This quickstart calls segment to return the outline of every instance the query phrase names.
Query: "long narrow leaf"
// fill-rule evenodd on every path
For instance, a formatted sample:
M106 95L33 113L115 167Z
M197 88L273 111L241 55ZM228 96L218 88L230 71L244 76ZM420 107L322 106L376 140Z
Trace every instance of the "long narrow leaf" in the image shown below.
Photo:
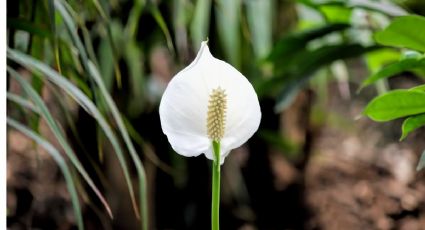
M241 63L240 50L240 20L241 0L235 0L231 1L223 0L217 0L217 5L216 10L217 18L216 16L218 34L222 44L224 48L224 52L226 56L230 63L237 67L239 67Z
M154 5L153 7L152 5L151 11L152 15L158 24L164 34L167 44L168 49L173 53L174 53L174 47L172 41L171 35L168 28L166 23L161 13L156 5Z
M193 44L192 44L195 49L199 49L201 42L207 39L209 32L210 19L211 9L211 4L212 0L197 0L195 6L193 19L190 25L191 36Z
M45 64L33 58L18 51L7 49L7 57L12 60L24 66L33 71L39 71L43 74L41 76L46 78L62 89L68 94L84 109L92 116L93 116L111 143L117 157L122 168L132 202L136 214L138 217L138 211L134 191L126 161L121 147L115 134L103 116L92 101L78 88L72 84L69 80L62 76Z
M122 118L118 109L115 103L112 98L109 94L104 84L98 71L95 67L93 63L89 63L90 70L93 77L100 90L101 94L104 98L118 126L120 132L129 151L131 157L136 167L139 179L140 193L140 200L142 219L143 229L146 230L148 229L147 200L146 187L146 177L143 165L141 162L139 157L131 140Z
M79 53L80 59L81 57L81 63L86 71L88 70L88 66L87 65L88 61L88 57L83 44L77 33L77 26L76 26L72 17L68 11L66 7L66 3L61 1L62 0L54 0L54 5L56 9L60 14L65 24L66 28L68 32L71 37L72 41L77 49Z
M61 71L60 58L58 44L58 36L56 30L56 22L55 11L54 0L48 0L48 10L50 25L51 30L53 34L53 41L54 57L58 71L59 73L63 72Z
M75 216L78 225L78 229L83 230L84 228L82 215L77 192L76 187L74 183L69 169L64 159L56 148L51 144L36 133L29 129L19 122L11 118L7 118L7 124L16 129L35 141L39 145L45 149L50 155L55 160L63 174L67 185L67 188L70 194Z
M31 102L24 98L19 95L8 92L7 93L7 100L11 101L27 109L31 110L31 111L36 113L40 113L39 109Z
M109 2L104 0L100 0L102 1L100 2L97 0L93 0L96 8L103 18L102 23L103 26L106 31L107 36L107 40L109 44L111 47L113 55L112 56L116 80L118 88L121 89L122 85L122 81L121 72L119 67L119 63L120 54L112 36L112 31L111 27L110 20L109 12L104 9Z
M17 72L10 68L8 68L8 72L10 73L13 78L15 78L25 92L32 100L40 111L40 115L44 118L54 135L77 170L82 176L98 197L104 206L108 213L111 218L113 217L112 212L106 200L103 196L78 159L75 153L70 146L67 141L58 125L40 96L38 94L31 86L28 82L23 79Z
M272 27L273 13L272 15L274 4L275 4L273 0L265 1L259 0L246 1L247 18L252 37L252 44L257 58L264 58L270 51L272 44Z

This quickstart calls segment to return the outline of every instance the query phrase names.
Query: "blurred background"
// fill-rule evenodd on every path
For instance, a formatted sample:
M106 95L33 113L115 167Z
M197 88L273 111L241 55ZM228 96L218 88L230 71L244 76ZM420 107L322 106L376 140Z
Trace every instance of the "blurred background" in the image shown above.
M385 66L414 57L423 60L423 49L405 49L380 41L375 34L385 28L398 16L425 15L425 1L421 0L232 0L85 0L7 0L8 71L7 86L8 145L7 160L7 225L9 229L168 229L210 229L211 162L204 157L186 158L174 153L160 127L158 107L161 96L171 78L193 60L202 41L208 38L211 52L216 57L230 63L246 76L256 89L262 109L262 120L258 132L244 145L232 151L222 168L221 205L221 228L246 230L301 229L425 229L425 173L415 170L424 147L425 129L420 128L400 142L402 119L379 124L361 113L374 97L395 89L406 89L424 84L425 68L410 65L391 71L383 77L375 77ZM407 33L424 34L425 24L406 24ZM394 33L386 38L396 38L404 33Z

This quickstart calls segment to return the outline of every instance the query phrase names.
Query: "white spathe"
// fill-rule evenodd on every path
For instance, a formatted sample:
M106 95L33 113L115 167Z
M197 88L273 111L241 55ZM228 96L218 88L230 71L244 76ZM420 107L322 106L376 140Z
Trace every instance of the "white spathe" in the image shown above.
M163 131L166 135L173 149L182 156L197 156L204 153L207 158L213 160L214 158L212 142L207 133L207 120L208 106L211 93L215 89L220 88L225 90L227 102L227 110L225 118L225 127L224 134L220 141L220 161L221 165L229 152L245 143L257 130L259 126L261 118L261 112L258 98L253 87L247 79L237 70L229 64L213 57L209 50L207 42L203 41L196 58L190 65L175 75L168 85L162 97L159 109L161 125Z

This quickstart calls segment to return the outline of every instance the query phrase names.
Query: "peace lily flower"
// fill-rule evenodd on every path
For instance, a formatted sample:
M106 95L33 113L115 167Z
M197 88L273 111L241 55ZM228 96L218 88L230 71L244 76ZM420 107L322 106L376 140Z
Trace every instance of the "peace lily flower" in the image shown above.
M210 161L215 159L213 143L219 143L220 164L223 164L225 158L231 150L242 145L255 133L259 126L261 118L261 113L258 98L250 82L237 70L229 64L213 57L209 50L207 43L204 41L194 61L188 66L177 74L169 83L162 97L159 110L162 129L174 150L181 155L189 157L197 156L203 153Z

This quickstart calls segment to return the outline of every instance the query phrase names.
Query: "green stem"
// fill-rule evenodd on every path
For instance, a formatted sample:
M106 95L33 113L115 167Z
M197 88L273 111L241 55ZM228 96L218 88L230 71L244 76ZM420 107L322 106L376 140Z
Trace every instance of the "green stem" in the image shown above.
M214 230L219 230L219 217L220 195L220 146L220 142L214 140L212 144L213 144L214 155L215 157L213 162L212 175L213 179L212 190L212 200L211 219L211 229Z

